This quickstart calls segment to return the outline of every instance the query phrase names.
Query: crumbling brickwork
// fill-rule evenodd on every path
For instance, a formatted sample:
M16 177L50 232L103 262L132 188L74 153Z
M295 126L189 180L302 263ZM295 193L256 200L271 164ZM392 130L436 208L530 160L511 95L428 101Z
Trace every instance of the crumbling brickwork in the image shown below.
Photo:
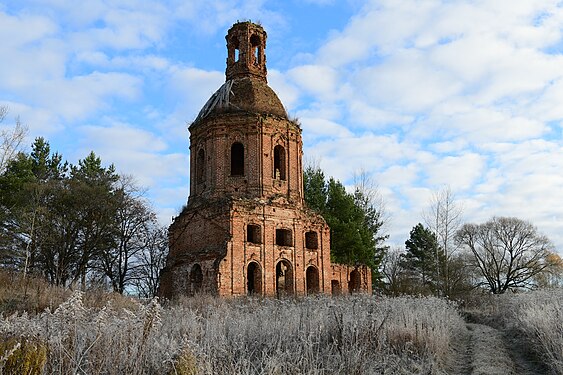
M352 267L330 264L330 230L323 218L307 208L304 203L301 129L298 123L289 120L280 100L267 84L265 48L267 35L261 26L248 22L234 24L226 36L228 56L227 60L226 81L204 106L196 119L190 126L190 195L186 207L169 228L169 253L166 266L161 275L160 295L167 298L202 293L230 296L254 294L267 296L300 295L315 293L371 292L371 271L365 266Z

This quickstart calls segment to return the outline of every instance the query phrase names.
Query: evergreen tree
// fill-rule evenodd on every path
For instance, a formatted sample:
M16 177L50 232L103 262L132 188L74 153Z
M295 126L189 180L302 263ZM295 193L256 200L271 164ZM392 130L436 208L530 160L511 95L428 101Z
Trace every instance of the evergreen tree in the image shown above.
M433 232L419 223L410 232L410 237L405 241L406 253L402 255L403 259L403 267L409 271L411 275L413 286L419 281L423 287L432 293L436 293L440 290L445 261L443 250L439 247L437 239Z
M357 191L353 194L348 193L342 183L332 178L326 181L324 174L319 168L307 167L304 173L305 199L308 206L323 216L331 230L331 255L332 261L353 266L364 264L377 271L384 251L383 242L387 237L381 234L381 221L377 211L369 204L361 192Z

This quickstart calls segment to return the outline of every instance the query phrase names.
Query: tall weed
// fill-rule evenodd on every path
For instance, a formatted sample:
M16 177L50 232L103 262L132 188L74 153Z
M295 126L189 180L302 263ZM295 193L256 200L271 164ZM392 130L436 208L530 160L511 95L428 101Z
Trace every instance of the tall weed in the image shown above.
M321 296L296 299L219 299L206 296L186 300L181 303L162 308L156 299L146 304L137 303L132 307L115 307L111 301L101 308L85 306L83 293L76 292L54 311L46 310L39 315L15 314L0 319L0 336L13 338L3 346L9 348L25 341L40 343L47 354L42 363L43 373L74 374L291 374L445 373L444 364L450 354L452 339L466 327L453 304L434 298L382 298L362 295L337 298Z

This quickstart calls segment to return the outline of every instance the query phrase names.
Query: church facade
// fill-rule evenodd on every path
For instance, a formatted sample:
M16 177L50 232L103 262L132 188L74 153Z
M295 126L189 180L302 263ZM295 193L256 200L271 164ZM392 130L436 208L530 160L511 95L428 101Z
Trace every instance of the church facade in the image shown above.
M160 295L167 298L205 293L223 296L258 295L269 296L304 295L315 293L344 294L362 291L371 293L371 271L367 267L332 264L330 260L330 229L322 217L306 207L304 200L301 127L298 123L289 119L281 101L267 83L265 47L267 35L261 26L250 22L238 22L228 31L226 81L211 97L190 126L190 194L187 205L169 228L169 251L166 266L161 273Z

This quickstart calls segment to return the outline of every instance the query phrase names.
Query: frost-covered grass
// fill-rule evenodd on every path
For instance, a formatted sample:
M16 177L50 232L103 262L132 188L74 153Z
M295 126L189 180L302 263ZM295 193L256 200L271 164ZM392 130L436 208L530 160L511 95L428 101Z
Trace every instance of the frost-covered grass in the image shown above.
M54 311L45 311L36 315L19 314L3 317L0 322L0 334L4 341L0 348L0 361L5 373L19 373L8 366L10 356L35 357L44 374L266 374L353 374L386 373L392 374L431 373L445 373L453 339L466 327L453 304L435 298L382 298L370 296L356 296L339 298L319 297L281 300L269 299L237 299L229 300L200 297L162 308L155 300L145 305L138 303L133 308L113 307L111 303L102 308L85 307L82 293L76 292ZM17 344L19 352L10 353ZM20 348L30 348L24 354Z
M536 357L546 364L554 373L563 375L563 288L553 288L517 294L509 293L502 295L483 296L477 309L471 312L473 316L477 316L478 321L491 325L509 332L511 336L516 336L527 343L526 348L532 351Z
M514 319L514 329L522 333L532 344L537 354L544 358L548 366L558 374L563 374L563 289L554 289L533 292L515 296L509 299L507 307L512 312Z

